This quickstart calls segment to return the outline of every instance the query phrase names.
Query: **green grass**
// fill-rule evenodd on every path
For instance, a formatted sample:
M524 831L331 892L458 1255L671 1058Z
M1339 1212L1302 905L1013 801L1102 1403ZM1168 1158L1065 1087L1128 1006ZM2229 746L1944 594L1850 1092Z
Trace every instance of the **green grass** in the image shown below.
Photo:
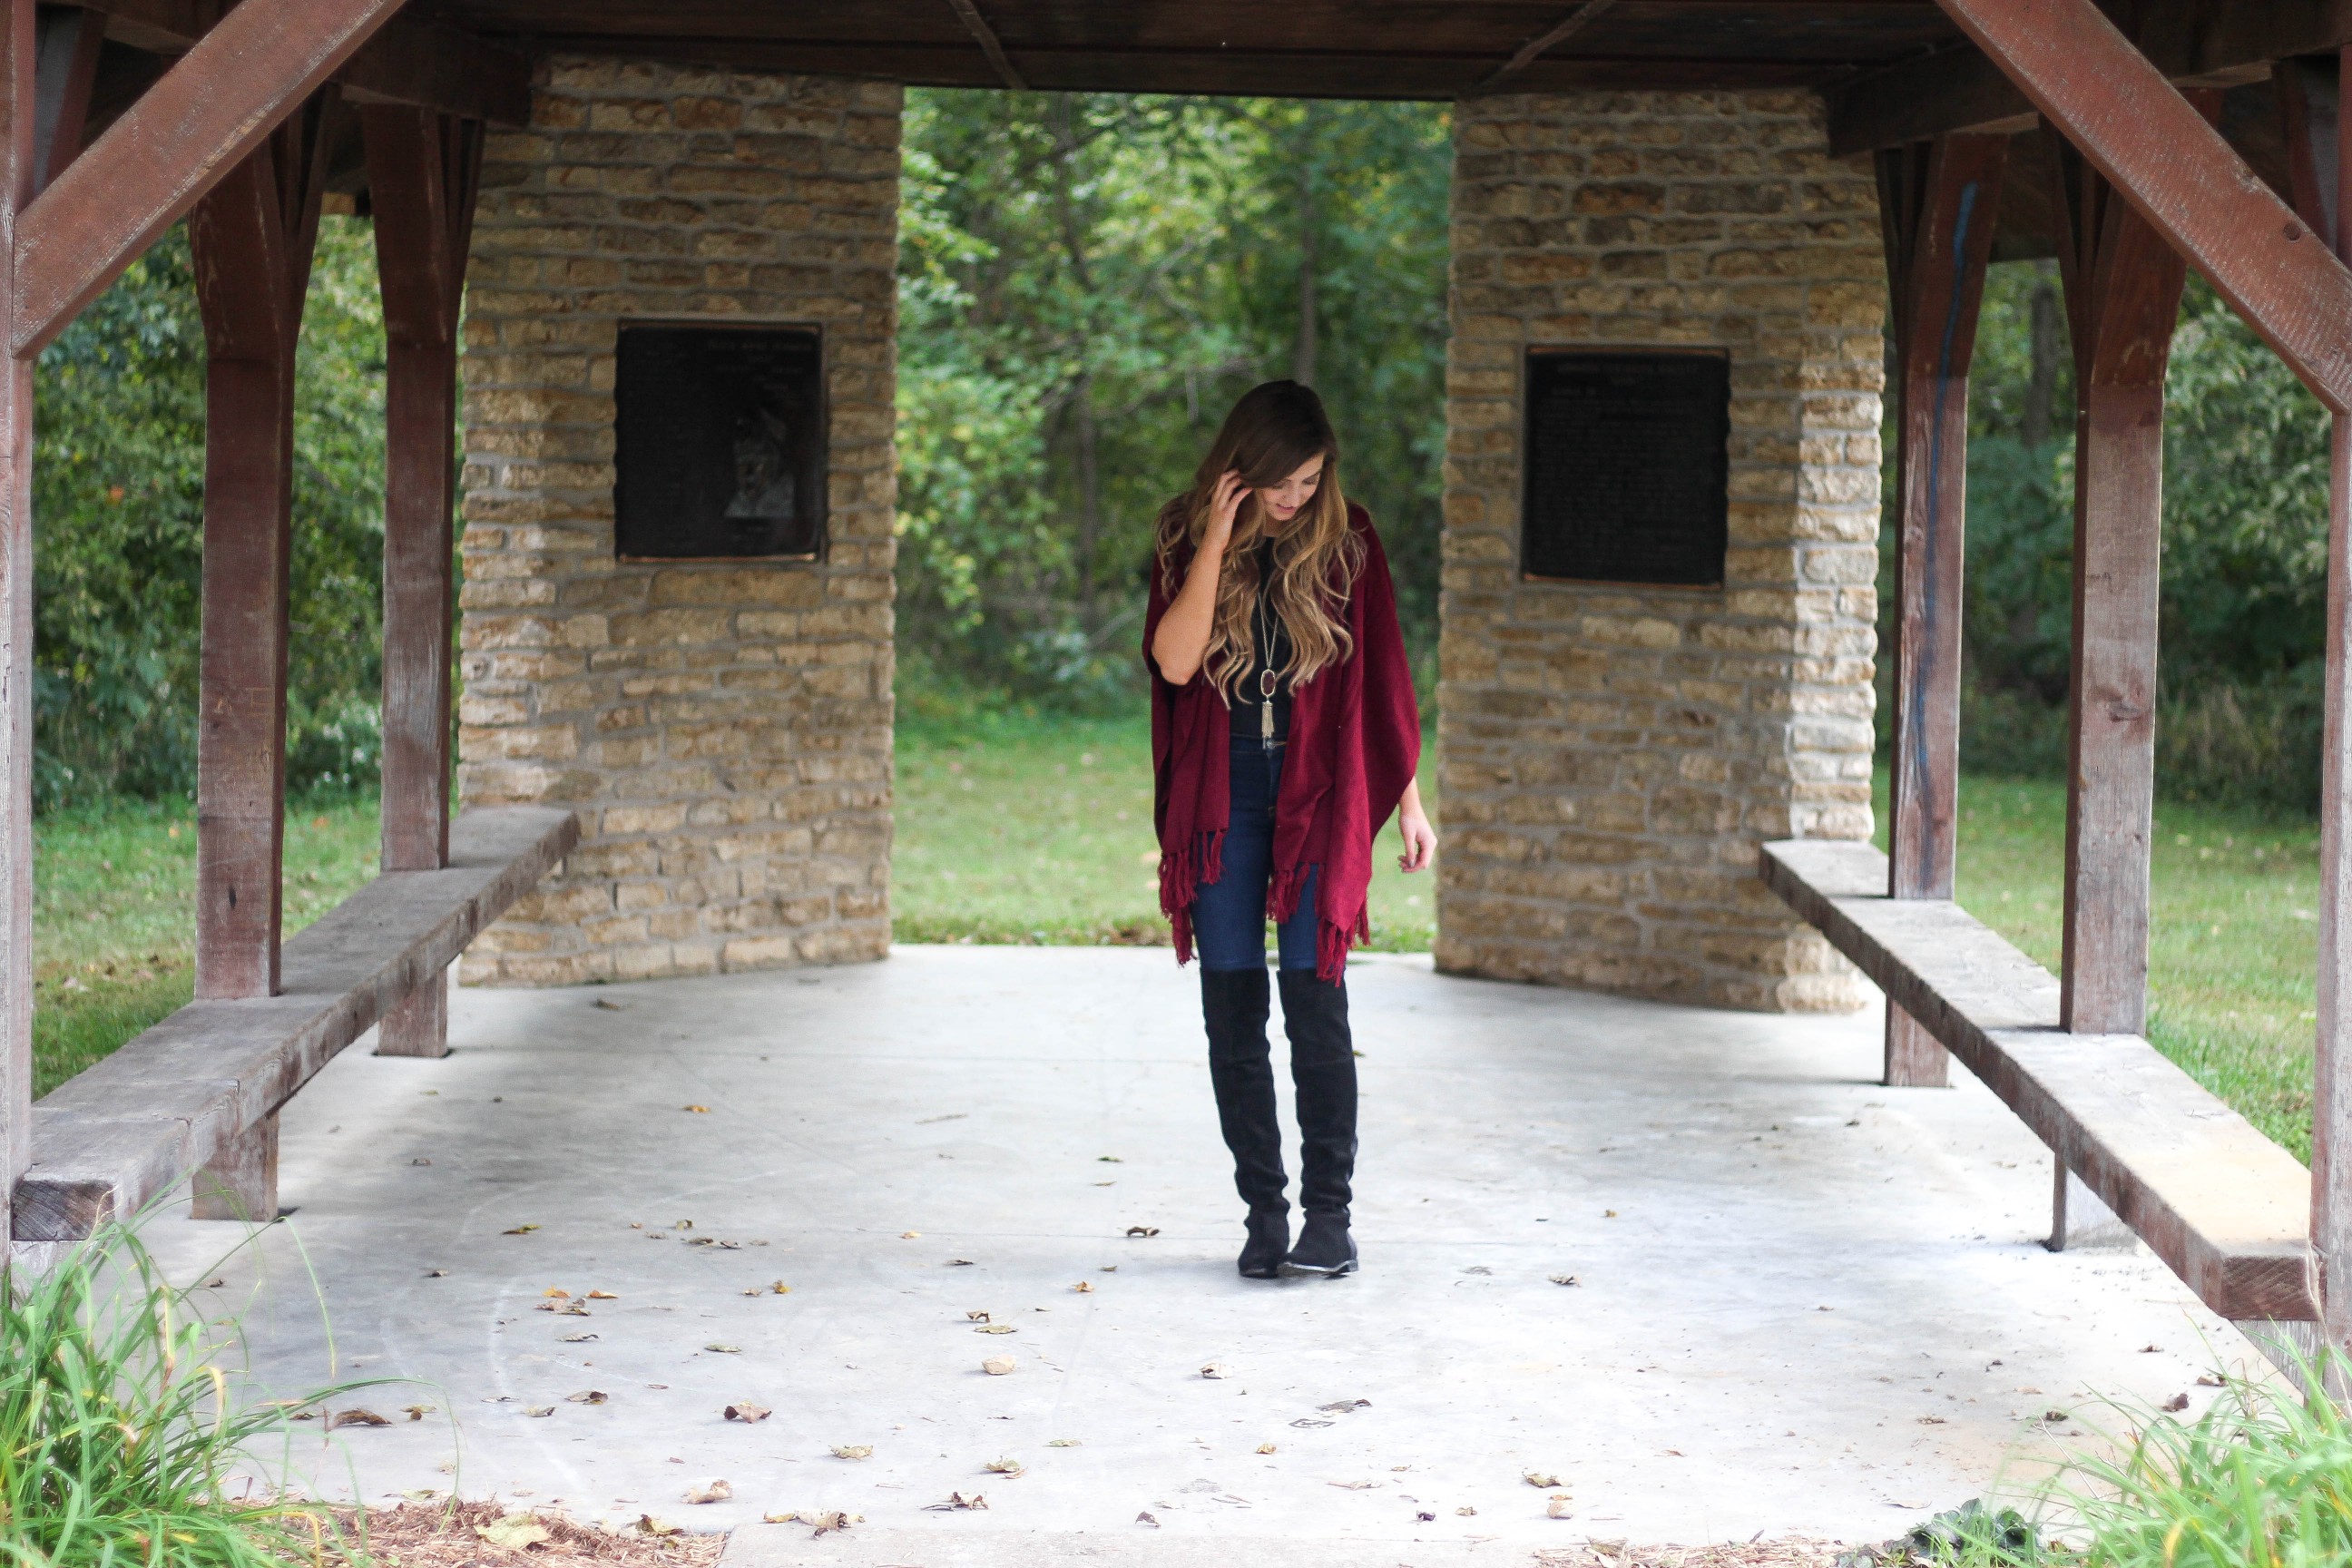
M35 991L35 1094L43 1094L191 999L193 986L195 835L193 807L185 801L120 801L44 815L36 824ZM285 845L285 928L289 936L375 875L378 809L374 796L340 796L289 805Z
M1013 718L976 722L901 722L898 736L898 798L893 876L894 933L898 941L1091 944L1165 944L1168 926L1159 912L1149 726L1142 719L1064 720ZM1433 873L1402 874L1394 863L1401 845L1391 826L1375 857L1370 948L1381 951L1425 951L1434 935ZM1434 768L1426 763L1420 777L1424 804L1435 815Z
M2149 1038L2156 1047L2301 1159L2309 1160L2315 1027L2318 835L2315 824L2250 810L2159 802L2153 854ZM2054 973L2061 960L2065 793L2059 781L1971 778L1961 790L1957 892L1959 903ZM1886 816L1885 778L1881 774L1877 805L1883 847Z

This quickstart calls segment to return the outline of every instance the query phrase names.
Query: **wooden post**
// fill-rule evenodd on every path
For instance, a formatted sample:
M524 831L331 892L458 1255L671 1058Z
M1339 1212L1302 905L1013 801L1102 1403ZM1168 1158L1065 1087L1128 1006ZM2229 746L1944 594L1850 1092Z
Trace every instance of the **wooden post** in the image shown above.
M425 110L373 105L362 110L387 334L386 506L383 585L382 869L387 872L435 869L446 864L449 788L457 320L480 157L480 127ZM377 1054L438 1058L446 1052L446 981L439 975L390 1009L379 1027Z
M191 1184L192 1219L267 1223L278 1217L278 1117L274 1110L192 1177Z
M1898 630L1895 658L1895 720L1889 895L1895 898L1948 900L1954 897L1969 374L2008 146L2005 136L1946 137L1879 154L1878 174L1898 369ZM1890 1086L1944 1086L1948 1080L1948 1053L1906 1010L1890 1001L1887 1007L1884 1082Z
M33 841L32 832L33 547L30 486L34 404L31 355L0 354L0 1199L9 1198L30 1161L33 991L32 942ZM16 214L31 198L35 181L36 7L32 0L0 0L0 279L1 297L13 311L20 297L13 265ZM0 1243L9 1239L9 1202L0 1201Z
M274 132L198 203L190 217L190 246L208 345L206 478L200 656L196 995L213 999L269 996L278 989L295 351L339 102L329 88ZM274 1218L275 1204L262 1209L262 1173L274 1170L275 1118L257 1125L245 1145L198 1174L198 1192L226 1191L237 1198L198 1203L195 1217Z
M2352 685L2347 682L2352 668L2352 419L2338 412L2332 425L2325 701L2314 1115L2312 1244L2322 1343L2352 1352L2352 1045L2347 1045L2352 1002ZM2352 85L2352 48L2333 57L2282 61L2276 76L2298 214L2340 258L2352 259L2352 226L2342 222L2352 175L2352 117L2341 112Z
M2072 1033L2139 1035L2146 1022L2163 448L2164 378L2186 275L2182 257L2069 143L2052 132L2053 201L2075 367L2077 429L2069 789L2061 1022ZM2219 95L2201 94L2209 111Z

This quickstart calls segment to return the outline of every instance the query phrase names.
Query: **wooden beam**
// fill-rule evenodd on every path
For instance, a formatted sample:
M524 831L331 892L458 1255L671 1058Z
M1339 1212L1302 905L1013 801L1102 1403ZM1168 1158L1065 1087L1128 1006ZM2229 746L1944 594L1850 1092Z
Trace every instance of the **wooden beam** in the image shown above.
M384 871L436 870L446 863L449 797L457 321L483 142L480 126L412 108L375 106L362 110L387 333L386 489L383 594L382 860ZM446 1052L446 983L438 976L384 1016L376 1054L437 1057Z
M1956 847L1969 381L1976 329L2010 145L2006 136L1965 136L1880 153L1878 170L1898 365L1898 548L1890 897L1948 900L1953 896ZM1889 1086L1941 1086L1948 1081L1948 1054L1899 1004L1888 1004L1884 1081Z
M11 1192L30 1162L33 993L32 713L34 679L34 542L31 496L34 402L31 357L0 354L0 1196ZM19 211L32 197L36 170L36 8L31 0L0 0L0 302L15 298L12 237ZM0 1243L12 1239L8 1220L0 1216Z
M1584 0L1549 29L1522 45L1506 61L1476 84L1473 92L1491 92L1517 76L1556 46L1581 31L1613 7L1617 0Z
M1013 91L1027 91L1027 84L1011 62L997 34L979 11L973 0L947 0L950 8L982 51L1002 84Z
M191 253L208 346L205 502L199 671L196 996L219 999L272 995L278 988L295 351L338 107L331 88L267 139L197 204L189 226Z
M17 355L35 354L170 225L189 211L366 40L402 0L243 0L25 209L16 237L16 286L9 349Z
M2187 273L2184 260L2087 161L2062 144L2053 148L2054 206L2065 226L2058 240L2075 366L2076 439L2069 793L2063 918L2062 1025L2075 1033L2140 1035L2145 1029L2163 469L2164 378Z
M2088 0L1938 0L1939 4L2012 78L2050 121L2172 247L2180 251L2333 411L2352 410L2352 343L2341 327L2352 315L2352 273L2252 172L2208 121Z
M36 189L45 188L80 151L104 38L103 17L77 5L41 6L38 20L35 171Z
M2325 661L2323 774L2313 1131L2311 1237L2324 1343L2352 1351L2352 418L2339 413L2333 418ZM2352 91L2352 48L2333 57L2281 62L2281 96L2296 206L2340 257L2352 261L2352 226L2342 222L2347 197L2352 197L2352 117L2343 113L2347 91Z
M2031 128L2037 113L2035 101L1979 48L1958 45L1864 75L1827 92L1832 155L1844 156L1961 132L2015 132ZM2134 40L2167 79L2186 87L2230 87L2262 79L2275 59L2329 51L2352 41L2352 0L2207 0L2201 5L2147 8L2149 25Z

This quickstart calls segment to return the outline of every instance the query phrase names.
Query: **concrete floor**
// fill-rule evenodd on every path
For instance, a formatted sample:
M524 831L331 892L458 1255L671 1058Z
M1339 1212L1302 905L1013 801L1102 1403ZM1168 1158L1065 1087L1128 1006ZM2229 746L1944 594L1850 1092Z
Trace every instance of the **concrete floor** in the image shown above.
M1357 1219L1365 1272L1347 1280L1242 1281L1233 1270L1239 1217L1209 1097L1193 977L1155 950L907 948L885 964L573 990L457 993L446 1060L341 1058L283 1113L282 1195L295 1215L221 1268L232 1227L164 1218L152 1238L181 1278L219 1278L225 1303L248 1299L257 1377L275 1394L305 1389L334 1374L415 1380L353 1397L396 1420L303 1441L292 1468L318 1490L377 1499L427 1487L737 1531L730 1563L872 1565L1510 1563L1587 1538L1696 1542L1794 1533L1875 1541L2079 1442L2092 1394L2166 1399L2249 1348L2142 1251L2046 1254L2049 1157L1980 1087L1891 1092L1875 1086L1879 1020L1731 1015L1433 975L1425 960L1373 957L1350 970L1365 1092ZM759 1522L764 1512L832 1508L866 1516L846 1536ZM586 1318L538 1311L549 1290L594 1290ZM729 1479L733 1502L685 1505L689 1481ZM925 1511L955 1490L986 1493L988 1511ZM757 1426L721 1418L742 1398L774 1409ZM1551 1492L1571 1494L1571 1519L1545 1518Z

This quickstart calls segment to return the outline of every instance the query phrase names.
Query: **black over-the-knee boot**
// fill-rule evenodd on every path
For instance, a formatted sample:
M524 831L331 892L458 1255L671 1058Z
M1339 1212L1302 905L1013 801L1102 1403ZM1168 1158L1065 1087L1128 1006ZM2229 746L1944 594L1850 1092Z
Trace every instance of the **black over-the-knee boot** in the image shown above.
M1288 1207L1267 1030L1270 999L1267 974L1263 966L1236 972L1204 969L1200 976L1211 1073L1223 1138L1234 1159L1236 1189L1249 1208L1246 1242L1237 1265L1246 1278L1276 1279L1288 1247Z
M1327 1275L1347 1274L1357 1268L1357 1250L1349 1231L1352 1173L1357 1144L1357 1082L1344 983L1324 983L1311 971L1282 971L1279 977L1286 1031L1289 1039L1302 1143L1300 1205L1305 1215L1300 1239L1286 1259L1295 1268Z

